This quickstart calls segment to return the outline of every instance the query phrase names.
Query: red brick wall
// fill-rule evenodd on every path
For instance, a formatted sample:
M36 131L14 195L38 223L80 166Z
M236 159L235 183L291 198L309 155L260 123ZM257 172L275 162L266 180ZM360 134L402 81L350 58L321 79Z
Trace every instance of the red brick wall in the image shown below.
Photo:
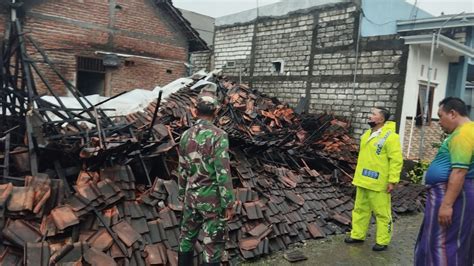
M40 45L42 49L45 49L48 57L63 76L73 84L75 85L76 77L76 55L94 56L94 50L93 45L104 44L107 42L107 35L99 31L85 30L78 26L64 23L62 25L55 21L33 17L28 17L24 24L24 30L30 32L30 36ZM50 67L42 63L38 63L42 73L44 74L55 92L61 95L66 95L67 91L63 83L52 70ZM31 45L27 45L30 56L39 61L43 58ZM40 82L36 82L39 92L46 92L46 87ZM39 78L36 74L34 79L39 81Z
M443 132L437 121L432 121L429 125L425 126L424 135L424 145L423 156L425 161L429 161L433 160L438 151L438 147L433 147L433 144L440 144L443 136ZM404 142L403 149L404 157L408 159L419 159L419 153L421 130L421 126L414 126L412 135L411 144L410 154L408 154L408 150L412 120L407 118L405 127Z
M59 70L74 85L76 81L76 56L102 57L94 52L102 51L129 54L173 61L173 64L167 61L130 58L128 60L134 61L134 65L126 66L122 63L119 68L107 68L111 76L110 86L107 91L114 93L135 88L144 88L151 89L158 85L162 86L173 80L186 74L186 70L183 63L187 61L188 55L188 43L177 22L166 13L154 5L151 0L47 0L41 4L34 6L28 11L24 26L25 30L46 50L49 57L55 64ZM43 64L38 64L58 94L63 95L67 94L62 82ZM28 49L32 57L36 59L40 58L39 54L29 44ZM4 16L0 16L0 30L4 25L3 20ZM46 92L45 86L39 86L39 92ZM172 74L166 73L167 68L171 70ZM126 58L121 58L123 63Z
M183 76L186 70L184 64L180 63L166 62L160 62L152 60L135 58L136 59L128 59L133 61L133 65L122 67L112 71L111 95L132 89L138 88L143 89L153 89L157 84L161 86L167 84L176 79ZM167 73L167 70L171 70L172 73Z
M5 21L7 18L7 14L3 11L5 10L1 10L0 13L0 40L4 40L3 39L5 28L6 21ZM2 8L1 5L0 8Z
M116 17L116 27L120 29L135 32L141 32L146 34L159 36L165 38L173 38L175 34L174 30L179 30L168 23L159 17L161 13L157 13L156 11L148 1L143 2L143 0L139 1L135 0L132 1L128 0L117 0L117 4L123 8L119 11L116 12L121 14Z

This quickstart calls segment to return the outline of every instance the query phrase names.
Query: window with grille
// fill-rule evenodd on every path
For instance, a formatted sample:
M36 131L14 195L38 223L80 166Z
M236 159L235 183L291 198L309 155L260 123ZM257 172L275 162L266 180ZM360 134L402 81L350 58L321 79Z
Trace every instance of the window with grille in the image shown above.
M105 91L105 74L106 70L103 63L103 59L84 57L77 56L77 71L76 86L79 91L84 95L91 95L95 94L104 95Z
M77 70L80 71L94 72L105 73L105 68L102 59L85 57L78 56L77 59Z

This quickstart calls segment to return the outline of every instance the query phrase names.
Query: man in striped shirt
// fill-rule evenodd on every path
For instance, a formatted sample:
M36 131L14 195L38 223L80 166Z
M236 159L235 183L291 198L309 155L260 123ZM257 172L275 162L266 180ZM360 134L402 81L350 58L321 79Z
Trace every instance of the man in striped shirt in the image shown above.
M426 174L426 183L429 187L424 218L415 248L415 265L472 265L474 249L473 237L474 229L474 123L468 118L466 104L459 98L448 97L439 103L439 124L446 133L450 134L443 142L435 158L429 167Z

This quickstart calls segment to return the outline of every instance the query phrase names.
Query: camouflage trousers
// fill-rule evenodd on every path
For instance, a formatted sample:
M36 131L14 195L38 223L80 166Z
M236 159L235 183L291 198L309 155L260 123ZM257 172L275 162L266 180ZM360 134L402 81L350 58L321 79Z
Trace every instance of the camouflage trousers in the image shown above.
M179 249L180 252L188 252L194 250L194 245L199 235L200 230L203 229L203 258L206 263L220 262L222 256L225 251L226 227L226 221L223 220L223 213L201 211L185 205L181 222L181 227Z

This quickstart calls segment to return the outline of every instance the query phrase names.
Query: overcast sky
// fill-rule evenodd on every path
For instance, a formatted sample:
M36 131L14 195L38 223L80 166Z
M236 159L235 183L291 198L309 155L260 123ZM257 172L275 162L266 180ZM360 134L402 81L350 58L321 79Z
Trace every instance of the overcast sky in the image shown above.
M181 8L199 13L213 17L218 17L227 15L254 8L257 6L257 1L260 7L261 6L278 2L280 0L173 0L174 5L179 8ZM417 6L434 15L439 15L442 11L446 14L455 14L464 11L467 13L474 13L474 0L405 0L408 2L413 4L417 1Z

